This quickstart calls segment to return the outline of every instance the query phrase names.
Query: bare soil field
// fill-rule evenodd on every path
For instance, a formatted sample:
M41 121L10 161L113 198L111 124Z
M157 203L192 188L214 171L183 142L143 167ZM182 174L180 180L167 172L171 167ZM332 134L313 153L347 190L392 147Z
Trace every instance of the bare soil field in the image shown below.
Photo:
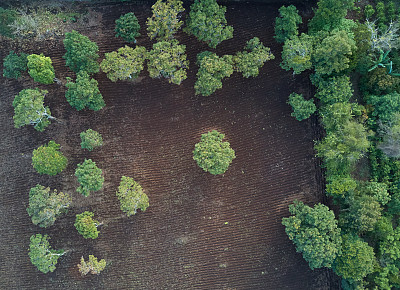
M186 46L190 65L188 77L180 87L163 80L152 80L145 71L137 83L120 82L111 83L102 72L95 75L107 106L100 111L77 111L68 104L64 96L65 87L54 84L45 86L34 83L27 75L18 81L0 77L0 117L2 128L0 135L0 289L339 289L337 278L328 270L311 270L285 234L281 219L288 214L288 206L295 198L310 204L322 201L321 173L312 147L318 130L316 119L299 122L290 116L291 108L285 102L292 91L311 96L311 86L306 75L296 76L279 68L280 46L273 40L273 25L279 6L256 4L227 4L227 20L234 28L234 39L225 41L215 50L219 55L232 54L242 49L246 41L255 36L271 49L276 59L265 64L257 78L246 79L237 73L223 81L223 88L209 97L195 96L196 54L209 48L192 37L179 31L177 39ZM114 38L114 22L121 14L134 11L142 27L138 44L151 48L152 42L146 37L145 20L151 14L150 5L99 5L92 8L94 18L82 32L99 45L101 57L125 44L122 40ZM52 228L43 229L33 225L26 211L29 189L38 183L69 193L73 196L73 205L67 214L60 217ZM50 91L45 102L60 122L53 122L42 134L29 127L14 129L12 99L21 89L37 87ZM203 172L192 158L192 152L201 134L213 129L223 132L238 156L224 175L216 176ZM49 234L52 247L71 251L60 259L55 272L43 275L30 263L28 255L29 237L36 233ZM132 177L142 185L151 201L147 211L128 218L121 211L115 193L122 175ZM41 176L35 172L31 164L32 150L54 139L69 160L67 169L55 177ZM85 158L92 158L104 172L105 184L104 189L86 198L76 192L77 183L74 173L76 165ZM28 43L27 53L42 53L52 58L57 78L76 77L65 66L63 40L50 40L38 43ZM74 229L75 214L92 209L97 219L104 222L97 240L86 240ZM100 275L81 277L76 266L83 254L86 259L90 253L110 263ZM89 128L99 131L105 141L103 147L90 153L81 149L79 133ZM0 60L12 50L24 45L0 40Z

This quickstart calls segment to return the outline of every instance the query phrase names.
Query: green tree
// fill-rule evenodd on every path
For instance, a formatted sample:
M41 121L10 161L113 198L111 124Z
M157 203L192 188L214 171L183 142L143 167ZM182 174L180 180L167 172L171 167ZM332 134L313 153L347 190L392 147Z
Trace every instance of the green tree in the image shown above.
M300 37L294 36L291 38L286 40L283 46L282 57L282 62L280 66L287 71L292 70L294 74L299 74L307 69L311 69L312 65L313 41L313 37L307 35L303 33Z
M9 26L16 20L18 15L16 10L10 9L5 9L1 7L0 8L0 35L7 36L5 37L13 38L13 32L11 27Z
M97 53L99 49L96 43L89 40L89 38L73 30L74 31L65 33L65 38L63 42L66 50L66 54L62 57L66 60L66 65L73 71L77 73L82 70L90 74L99 72L99 64L96 62L99 57Z
M149 74L151 78L159 78L163 77L168 79L169 82L179 85L181 84L181 82L187 78L186 70L188 69L189 62L186 58L185 49L186 51L186 45L179 45L179 42L174 39L170 41L163 41L153 44L153 48L148 54L148 68Z
M97 258L98 257L92 256L94 255L89 255L89 259L86 263L82 255L80 264L77 265L80 273L82 274L80 275L86 275L90 272L92 274L100 274L100 272L104 270L106 266L106 261L102 258L99 262Z
M237 71L242 73L244 77L248 78L249 77L254 77L258 76L259 72L259 68L261 68L264 64L267 61L275 58L273 54L270 52L270 48L264 46L262 42L256 37L255 37L248 41L247 42L243 52L238 52L233 58L235 65Z
M386 237L380 244L379 247L379 260L381 264L382 265L386 266L391 265L395 265L399 266L400 258L400 227L398 227L388 235Z
M275 24L275 34L274 38L275 38L277 42L282 43L291 38L298 35L298 25L302 23L302 19L298 12L297 8L295 6L291 5L287 7L283 6L279 9L280 16L276 17Z
M342 102L337 102L330 105L326 105L321 108L319 113L322 118L322 123L326 132L331 132L340 131L349 121L353 119L353 117L362 115L362 112L365 110L363 106L356 103Z
M105 54L105 59L102 61L100 66L103 72L105 72L110 80L114 82L118 80L136 80L140 73L144 68L144 63L147 57L147 52L145 47L136 46L135 49L126 46L118 49L118 51L115 51Z
M342 277L342 278L354 281L360 281L369 274L373 272L374 262L375 264L375 255L372 247L370 247L367 243L357 236L349 234L345 234L342 238L341 254L336 258L333 268L336 274Z
M10 53L4 58L3 63L3 75L4 77L17 79L21 76L22 72L26 71L27 69L27 54L23 53L19 55L15 53L13 52L15 51L10 51Z
M75 84L71 79L67 77L67 82L66 86L68 89L65 94L67 100L70 105L79 111L83 109L87 108L91 110L97 111L101 109L106 105L101 94L98 87L98 83L95 79L91 79L89 75L86 71L80 71L77 75Z
M26 125L32 125L38 131L42 132L50 123L49 119L55 119L51 114L49 107L44 107L44 97L49 92L45 90L41 90L37 89L26 89L22 90L19 94L15 96L13 103L14 110L14 114L13 118L15 127L19 128Z
M38 55L36 54L32 54L26 57L28 61L27 66L29 70L28 72L30 76L34 79L35 82L38 82L44 84L50 84L54 82L55 76L54 68L53 68L51 59L50 57L46 57L42 54Z
M363 194L374 198L377 202L383 206L387 204L391 199L391 197L388 191L388 186L387 184L382 182L369 181L365 181L363 182L359 182L359 184L357 190L360 194Z
M205 171L210 173L214 175L222 174L226 172L232 160L236 158L234 150L230 146L230 142L221 142L225 137L225 135L215 130L204 134L203 133L199 143L195 144L195 148L193 152L193 158L201 168Z
M287 103L292 106L293 110L291 114L292 117L296 118L296 120L301 121L308 118L316 111L316 107L312 99L309 100L305 100L303 96L301 94L293 93L289 96L289 99Z
M101 134L96 131L92 130L93 129L89 129L85 131L80 133L81 143L81 148L83 149L87 149L90 151L91 151L97 147L99 147L103 145L103 140Z
M351 84L349 76L340 76L330 77L325 79L317 75L315 75L312 79L313 84L317 87L317 91L315 95L324 105L331 105L336 103L341 102L345 103L349 101L352 96L354 91Z
M389 124L393 119L394 114L400 112L400 94L396 92L392 92L394 93L383 95L370 95L366 97L367 103L373 106L373 110L371 116L376 119L379 118L380 122L384 124Z
M95 240L98 236L99 232L96 228L103 224L91 218L95 215L94 214L93 212L86 211L84 212L76 215L76 219L74 225L78 232L86 239L90 238Z
M140 36L140 26L137 18L134 13L131 12L120 16L120 18L115 21L116 25L115 29L116 35L114 36L123 38L125 41L130 42L136 43L136 38Z
M128 177L122 176L120 184L116 193L121 205L120 206L122 211L126 213L128 217L135 214L139 208L143 211L145 211L149 205L149 201L148 197L144 192L142 188L139 183L135 182L132 178Z
M51 191L49 187L45 188L44 186L37 184L36 186L30 189L29 196L29 207L26 209L29 215L32 219L33 224L38 225L41 227L48 227L54 224L55 221L58 216L67 211L71 203L71 199L69 195L62 192L57 193L57 190Z
M218 89L222 88L222 79L228 77L232 74L234 70L233 61L233 56L229 55L225 55L220 57L215 54L208 51L197 54L197 63L199 67L197 74L197 78L196 82L194 86L196 94L200 94L203 96L208 96L215 92Z
M225 17L226 7L218 5L217 0L196 0L191 6L189 16L186 23L187 25L184 31L195 36L201 41L206 42L210 47L214 48L223 41L233 37L233 26L227 26L227 22Z
M311 269L326 267L331 268L335 258L339 255L341 242L340 229L337 224L334 213L327 206L320 204L315 205L313 209L299 201L295 201L289 207L289 212L293 215L282 219L282 223L285 227L285 230L290 240L292 240L296 247L296 251L302 253L304 259L308 262Z
M331 196L336 197L341 197L347 193L354 190L357 186L357 182L353 178L348 175L330 175L328 179L329 183L326 186L326 193Z
M48 240L51 239L46 235L42 236L41 234L31 235L30 239L29 256L31 261L33 265L37 267L38 270L44 273L52 272L56 269L56 265L60 257L66 253L64 250L52 250Z
M68 162L66 157L59 151L60 147L60 144L58 144L53 141L49 141L48 145L43 145L39 147L33 151L32 162L33 167L38 173L42 174L55 175L63 171L66 167Z
M78 192L85 196L89 196L92 191L96 191L100 190L103 186L104 181L104 177L102 175L102 170L95 165L97 164L90 159L85 159L82 164L78 164L75 172L75 176L76 176L80 185L77 189Z
M375 15L375 10L372 5L369 4L364 7L364 15L367 21L369 19L373 16L374 13Z
M167 40L173 38L173 36L180 28L183 24L183 21L179 20L181 16L180 14L184 11L183 2L179 0L157 0L155 4L152 7L152 16L147 19L147 29L149 38L152 39L156 38L161 41Z

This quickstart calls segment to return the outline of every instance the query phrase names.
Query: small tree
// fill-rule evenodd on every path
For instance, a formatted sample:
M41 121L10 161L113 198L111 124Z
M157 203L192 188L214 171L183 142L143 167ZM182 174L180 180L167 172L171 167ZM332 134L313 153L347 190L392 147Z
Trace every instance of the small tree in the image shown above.
M103 145L103 140L101 134L96 131L92 130L93 129L89 129L85 131L80 133L81 143L81 148L83 149L87 149L91 152L94 148L99 147Z
M248 51L238 52L233 58L237 71L242 73L244 77L248 78L249 77L255 77L259 74L259 70L264 64L267 61L275 58L273 54L270 52L270 48L264 46L262 42L256 37L254 37L245 44L247 45L243 48Z
M80 264L77 265L80 273L82 274L80 275L86 275L90 272L92 274L100 274L100 272L104 270L106 266L106 261L102 258L99 262L97 258L98 257L92 256L94 255L89 255L89 259L87 263L82 256Z
M283 6L279 9L280 16L276 18L275 23L275 34L274 38L275 38L277 42L282 43L288 39L294 36L298 36L298 24L302 23L302 19L298 12L297 7L291 5L287 7Z
M186 33L192 34L200 40L206 42L210 47L214 48L223 41L233 37L233 26L227 26L227 21L225 17L226 7L218 5L217 0L196 0L191 6L186 28L184 29Z
M39 82L45 84L50 84L54 82L55 76L54 69L52 65L52 62L50 57L46 57L42 54L38 55L36 54L32 54L26 57L28 61L27 66L29 70L28 72L30 76L34 79L35 82Z
M99 70L99 64L96 62L99 57L97 53L99 49L96 43L89 40L89 38L73 30L72 32L65 33L64 46L67 52L63 57L66 61L66 65L73 71L77 73L82 70L87 72L88 74L97 73Z
M193 152L193 158L197 163L204 171L209 172L214 175L221 174L225 173L233 159L236 158L234 150L230 146L230 142L222 142L225 136L225 135L215 130L204 134L202 134L200 143L195 144L195 148Z
M58 144L53 141L49 141L48 145L43 145L39 147L33 151L32 162L33 167L38 173L42 174L55 175L61 172L66 168L67 164L67 158L59 151L60 147L60 144Z
M114 51L110 53L105 53L105 59L102 61L100 66L103 72L105 72L110 80L114 82L118 80L136 80L140 73L144 68L144 63L147 57L147 52L145 47L136 46L135 49L126 46L118 49L118 51Z
M121 16L120 18L115 21L116 25L115 29L116 35L114 36L123 38L125 41L130 42L136 43L136 38L140 36L140 26L137 18L134 13L130 12Z
M13 52L15 51L10 51L10 53L4 58L3 63L3 75L4 77L17 79L21 76L22 72L26 71L27 69L27 54L23 53L19 55L15 53Z
M29 215L32 219L33 224L38 225L45 228L53 225L57 217L62 213L66 212L71 203L71 199L69 195L62 192L57 193L57 189L51 192L49 187L45 188L44 186L38 184L34 187L30 189L29 196L29 207L26 209Z
M96 229L102 224L95 220L91 218L95 215L94 214L93 212L86 211L84 212L76 215L76 220L74 225L78 232L86 239L91 238L91 239L95 239L98 237L99 231Z
M282 57L282 62L280 66L287 71L292 70L294 74L299 74L307 69L311 69L312 65L313 42L313 38L304 33L299 36L301 37L294 36L291 38L286 40L283 46Z
M305 100L303 96L301 94L293 93L289 96L288 104L292 106L293 110L291 114L292 117L296 118L296 120L301 121L308 118L316 111L316 107L312 99L308 100Z
M65 94L67 100L70 105L79 111L85 108L96 111L102 109L105 105L103 98L98 88L98 83L95 79L91 79L88 74L88 73L84 71L80 71L77 75L75 84L70 78L67 78L68 81L66 85L68 89Z
M75 172L75 176L76 176L80 185L77 189L78 192L85 196L89 196L92 191L96 191L100 190L103 186L104 181L104 177L102 175L102 170L95 165L97 164L90 159L86 159L82 164L78 164Z
M149 205L149 201L148 196L144 193L142 188L139 183L135 182L132 178L128 177L122 176L121 181L116 194L121 204L121 210L129 216L136 214L137 210L139 208L143 211L145 211Z
M32 125L38 131L42 132L50 123L49 119L55 119L51 114L49 107L44 107L44 97L48 92L45 90L41 90L37 89L26 89L22 90L19 94L15 96L13 103L14 110L14 114L13 118L15 127L19 128L26 125Z
M156 38L161 41L166 40L173 38L173 36L180 28L183 24L183 21L179 20L181 16L180 14L184 11L183 2L179 0L158 0L152 7L153 16L147 19L147 29L149 38L152 39Z
M153 49L149 52L148 57L148 68L149 74L151 78L158 78L163 77L168 79L170 83L180 85L182 81L186 79L187 77L186 71L190 62L186 58L185 50L187 46L183 45L179 45L179 42L174 39L170 41L163 41L153 44Z
M56 269L56 265L60 257L66 253L64 250L55 250L51 249L50 245L48 240L51 239L46 235L42 236L41 234L37 234L30 237L30 241L29 256L32 264L36 266L38 270L44 273L52 272Z

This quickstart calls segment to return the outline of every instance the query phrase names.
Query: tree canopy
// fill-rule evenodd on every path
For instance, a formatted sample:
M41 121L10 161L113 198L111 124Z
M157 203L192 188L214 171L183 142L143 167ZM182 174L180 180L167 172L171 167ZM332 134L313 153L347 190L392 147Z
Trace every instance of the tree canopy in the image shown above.
M85 159L83 163L77 165L75 172L75 176L76 176L80 185L77 189L78 192L85 196L89 196L92 191L96 191L100 190L103 186L104 181L104 177L102 175L102 170L95 165L97 164L90 159Z
M149 201L148 196L144 193L142 188L139 183L135 182L132 178L128 177L122 176L120 184L116 193L121 205L120 206L122 211L126 213L128 217L129 216L136 214L137 210L140 209L143 211L145 211L149 205Z
M55 175L63 171L66 167L68 162L66 157L59 151L60 147L60 144L58 144L53 141L49 141L48 145L43 145L39 147L33 151L32 160L32 164L34 168L38 173L42 174Z
M288 104L292 106L293 110L291 114L292 117L296 118L296 120L301 121L310 117L310 115L314 113L316 111L316 107L312 99L308 100L305 100L303 96L301 94L293 93L289 96L288 103Z
M80 264L77 265L80 273L82 274L80 275L86 275L90 272L92 274L96 274L96 275L100 274L100 272L104 270L106 266L106 260L102 259L98 261L98 258L92 255L89 255L89 259L86 263L82 255Z
M281 67L287 71L292 70L294 74L299 74L306 70L311 69L312 65L313 46L314 38L304 33L299 36L300 37L294 36L291 38L286 40L283 46Z
M99 232L96 228L101 225L98 221L93 219L94 213L92 212L86 211L84 212L76 215L76 219L74 225L78 232L86 239L90 238L95 240L98 236Z
M275 37L276 41L282 43L291 38L298 35L298 25L302 23L302 19L298 12L297 7L291 5L287 7L283 6L279 9L280 16L276 17L275 24Z
M123 15L115 21L116 25L115 29L116 35L114 36L123 38L126 41L136 43L136 38L140 36L140 26L137 18L133 12L131 12Z
M35 82L38 82L44 84L50 84L54 82L55 74L51 59L50 57L47 57L42 54L38 55L36 54L32 54L26 57L28 61L27 63L28 71L29 75L33 78Z
M103 140L101 134L96 131L92 130L93 129L89 129L85 131L80 133L81 143L81 148L83 149L87 149L90 151L91 151L97 147L99 147L103 145Z
M9 51L11 52L4 58L3 63L3 75L4 77L17 79L21 76L22 72L23 72L27 70L27 62L28 62L27 58L28 54L22 53L19 55L13 51Z

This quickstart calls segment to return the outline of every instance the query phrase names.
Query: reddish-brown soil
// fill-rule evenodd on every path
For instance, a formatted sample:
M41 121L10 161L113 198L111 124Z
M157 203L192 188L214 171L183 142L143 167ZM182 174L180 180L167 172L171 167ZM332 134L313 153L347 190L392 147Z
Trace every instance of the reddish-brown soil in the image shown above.
M272 49L276 59L267 63L256 78L245 79L237 73L223 81L224 88L209 97L195 96L193 88L197 69L195 59L197 53L208 48L182 32L176 36L181 43L186 44L190 66L188 77L180 87L163 80L152 80L145 71L140 81L134 84L125 82L111 83L102 72L95 75L107 106L99 112L73 110L64 98L65 88L56 84L44 86L49 92L46 102L60 122L53 122L42 134L30 128L14 129L12 99L21 89L39 86L26 76L18 81L0 78L1 157L0 164L0 289L328 289L337 288L337 280L329 270L311 270L285 234L281 219L288 214L288 205L296 198L312 204L322 200L320 174L313 150L313 141L316 137L316 119L299 122L290 116L291 108L285 103L289 94L294 91L310 96L311 89L306 76L295 76L279 68L280 46L273 40L273 21L280 6L246 4L227 6L227 22L234 26L235 38L222 43L215 51L219 54L232 54L241 49L250 38L256 36ZM70 193L73 197L73 205L68 214L60 217L52 227L45 229L34 226L26 212L29 189L38 183ZM82 32L98 43L101 56L126 44L113 36L114 21L123 13L134 11L138 17L145 36L145 20L150 14L150 5L114 5L93 7L98 16ZM226 174L217 177L203 172L192 159L192 151L201 134L213 129L223 132L237 155ZM30 263L28 254L29 237L36 233L50 234L52 247L72 250L60 259L55 272L43 275ZM69 159L68 168L56 177L40 176L31 167L31 150L53 139L62 145L62 150ZM128 218L121 213L115 192L122 175L131 176L142 185L151 200L147 211ZM104 172L105 188L85 198L76 192L77 183L74 173L77 164L91 157ZM61 40L30 44L26 52L44 53L52 58L58 79L75 76L66 68L62 56L65 52ZM97 219L105 223L97 240L84 240L73 227L74 217L85 210L93 210ZM81 277L76 268L82 254L86 259L89 254L106 259L109 265L101 275ZM91 153L80 149L79 132L91 127L102 134L106 144ZM0 60L16 45L2 39ZM152 43L143 35L137 43L150 48Z

